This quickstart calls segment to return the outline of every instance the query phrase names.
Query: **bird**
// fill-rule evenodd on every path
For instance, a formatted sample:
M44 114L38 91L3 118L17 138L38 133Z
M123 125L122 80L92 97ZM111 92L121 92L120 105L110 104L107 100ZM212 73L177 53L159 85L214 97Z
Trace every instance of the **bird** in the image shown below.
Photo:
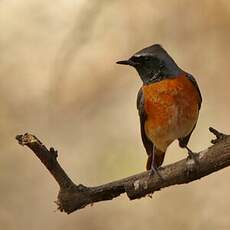
M153 44L137 52L128 59L126 60L116 62L117 64L128 65L135 68L139 75L143 83L137 94L137 107L139 115L141 136L143 144L148 156L146 166L146 170L150 170L150 174L159 173L158 171L164 160L166 151L170 144L178 139L180 148L186 148L189 155L188 157L195 159L195 154L188 146L189 139L196 126L202 102L202 96L196 80L191 74L181 69L163 47L158 44Z

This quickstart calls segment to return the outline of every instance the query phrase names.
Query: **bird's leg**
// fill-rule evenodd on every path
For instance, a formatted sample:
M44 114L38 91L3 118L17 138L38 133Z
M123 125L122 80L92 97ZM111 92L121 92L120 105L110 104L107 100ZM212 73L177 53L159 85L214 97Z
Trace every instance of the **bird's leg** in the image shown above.
M159 176L162 181L163 179L163 178L161 174L159 172L155 162L155 147L153 147L153 152L152 157L151 168L149 176L150 175L151 176L155 174Z
M192 151L186 144L184 147L185 148L188 150L188 156L189 154L188 158L193 160L197 166L199 164L196 157L198 156L196 156L197 154Z
M184 146L188 151L189 158L195 160L195 153L186 145Z
M197 158L197 154L195 153L194 153L187 145L183 147L186 148L188 151L188 155L190 156L188 156L186 164L187 165L186 169L187 167L186 173L189 178L192 174L193 176L195 172L196 174L199 170L199 162ZM191 158L192 160L192 161L190 160Z
M150 173L149 175L151 176L155 174L163 181L164 181L164 180L158 169L155 164L156 163L152 163Z

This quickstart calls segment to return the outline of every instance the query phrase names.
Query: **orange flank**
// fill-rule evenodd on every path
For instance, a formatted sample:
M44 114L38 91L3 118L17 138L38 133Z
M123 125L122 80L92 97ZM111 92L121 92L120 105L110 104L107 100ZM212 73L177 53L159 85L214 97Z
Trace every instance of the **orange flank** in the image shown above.
M189 134L192 130L197 121L198 117L199 110L197 102L200 100L198 92L191 81L185 75L173 78L168 78L164 80L151 84L145 85L142 87L144 95L144 109L147 116L147 119L145 123L145 131L147 136L157 147L160 151L165 152L167 148L174 140L179 138L184 137Z

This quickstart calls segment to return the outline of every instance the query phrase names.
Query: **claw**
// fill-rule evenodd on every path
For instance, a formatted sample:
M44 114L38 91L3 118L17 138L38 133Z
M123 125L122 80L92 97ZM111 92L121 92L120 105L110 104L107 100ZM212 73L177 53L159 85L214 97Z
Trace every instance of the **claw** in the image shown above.
M163 182L164 180L158 169L159 168L157 168L153 165L152 165L149 175L149 176L153 176L155 173Z
M187 176L190 177L191 175L192 174L199 171L199 163L197 158L197 154L192 151L191 149L186 146L185 147L188 151L188 155L189 155L187 159ZM192 165L190 160L190 158L193 162Z
M188 151L188 156L189 154L188 158L193 160L197 165L198 162L196 157L196 153L193 152L189 147L185 146L185 147Z

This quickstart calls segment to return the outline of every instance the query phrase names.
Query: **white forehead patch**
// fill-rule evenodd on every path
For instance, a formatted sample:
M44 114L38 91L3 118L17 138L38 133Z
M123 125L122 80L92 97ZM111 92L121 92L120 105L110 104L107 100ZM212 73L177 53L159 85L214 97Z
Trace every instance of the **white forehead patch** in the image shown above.
M133 56L138 58L140 57L151 56L155 56L149 53L142 53L140 54L136 54Z

